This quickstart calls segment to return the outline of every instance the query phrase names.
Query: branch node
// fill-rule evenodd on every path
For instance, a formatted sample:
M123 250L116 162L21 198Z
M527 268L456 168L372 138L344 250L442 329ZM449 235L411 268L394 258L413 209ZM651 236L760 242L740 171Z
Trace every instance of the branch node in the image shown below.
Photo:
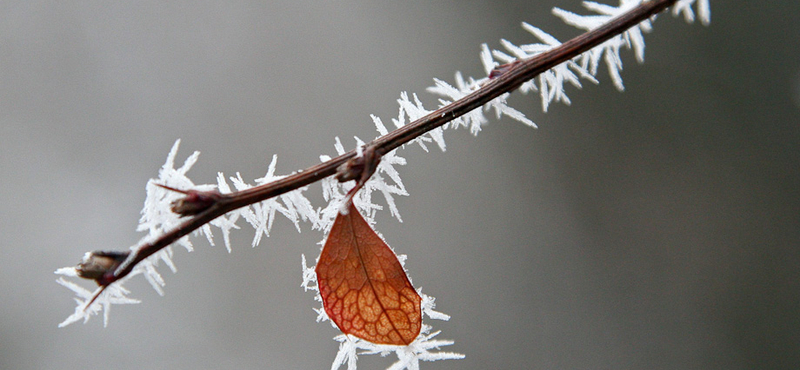
M352 158L337 168L336 179L340 182L344 182L352 180L356 180L356 185L346 195L340 210L345 215L355 193L363 187L369 179L376 171L384 153L383 149L373 144L368 144L363 149L362 155Z

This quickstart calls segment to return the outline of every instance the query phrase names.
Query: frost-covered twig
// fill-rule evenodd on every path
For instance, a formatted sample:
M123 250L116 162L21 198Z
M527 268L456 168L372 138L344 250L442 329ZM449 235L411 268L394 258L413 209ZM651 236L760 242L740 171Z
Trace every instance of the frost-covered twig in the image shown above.
M444 151L443 129L466 127L475 135L487 121L485 111L493 111L498 118L504 115L536 128L534 123L517 110L507 105L506 97L518 88L524 93L538 90L545 112L551 102L571 103L564 89L565 82L581 88L581 79L596 83L599 66L605 65L616 87L622 90L620 49L633 49L640 63L644 57L643 33L649 32L656 14L673 5L673 12L691 22L695 17L694 7L703 24L710 20L708 0L620 0L620 5L615 7L586 1L583 6L599 15L582 16L556 8L553 13L569 24L589 31L564 43L534 26L522 25L542 43L517 46L505 40L501 41L506 51L492 50L482 45L481 59L487 76L479 79L465 78L457 72L455 86L438 79L428 91L441 97L439 109L431 111L426 109L416 94L401 93L399 116L391 121L397 128L390 133L378 116L372 118L380 137L366 144L356 137L356 149L347 152L337 137L335 147L338 157L321 156L322 163L286 176L275 175L276 161L274 156L266 175L250 186L238 175L227 180L220 173L215 185L194 185L186 174L197 159L197 152L188 158L182 167L174 168L179 141L175 143L157 180L148 181L147 196L139 229L149 234L128 252L89 253L78 267L58 269L57 274L94 279L101 287L93 293L61 278L58 282L77 293L78 308L61 326L104 312L106 319L110 305L136 303L120 283L141 272L160 294L164 281L156 270L156 263L163 262L173 270L171 243L177 243L191 250L188 234L195 232L203 234L213 246L211 226L221 229L226 247L230 250L229 234L241 217L256 230L253 245L270 232L274 216L280 214L290 219L300 231L299 221L311 222L313 228L328 232L350 186L330 178L344 165L352 171L363 165L363 148L382 156L376 172L352 200L370 224L374 222L374 213L382 207L371 200L372 193L380 192L394 217L400 218L392 196L408 194L394 166L405 164L405 159L397 155L396 149L408 143L417 143L427 151L426 143L433 142ZM355 350L360 349L372 353L396 352L400 361L393 368L418 368L418 362L461 357L457 354L427 351L452 342L432 339L438 333L426 328L412 345L390 349L343 337L341 351L334 364L355 367ZM326 207L314 208L303 194L308 185L321 180ZM308 269L304 269L304 287L314 280ZM431 318L442 318L447 316L431 310L425 313ZM232 191L229 180L237 191ZM322 320L325 312L319 311Z
M462 98L425 115L367 144L387 153L423 135L488 104L492 105L493 100L512 91L541 74L613 38L673 4L679 0L658 0L644 2L627 12L595 29L558 46L528 59L516 61L496 77L488 80L481 86ZM155 240L140 246L104 283L109 284L122 278L131 272L137 264L153 254L215 219L231 211L272 198L326 178L335 174L337 168L356 156L355 149L329 160L280 179L262 185L223 195L217 202L166 232ZM494 104L500 113L517 114L505 106L502 102ZM622 1L629 4L634 1Z

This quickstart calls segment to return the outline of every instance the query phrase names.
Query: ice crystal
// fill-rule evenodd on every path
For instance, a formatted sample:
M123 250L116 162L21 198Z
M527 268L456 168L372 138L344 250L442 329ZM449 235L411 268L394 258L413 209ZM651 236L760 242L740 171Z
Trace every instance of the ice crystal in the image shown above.
M130 292L120 284L114 284L106 289L102 297L96 300L87 308L87 304L97 292L100 288L94 291L87 290L79 285L60 277L56 281L61 285L73 291L76 295L75 299L77 306L74 313L57 326L63 327L75 322L82 320L86 322L94 315L98 314L102 311L104 314L104 327L108 324L110 308L114 304L135 304L141 302L126 296ZM63 268L56 271L57 274L73 277L78 276L74 268ZM128 275L133 276L134 274Z

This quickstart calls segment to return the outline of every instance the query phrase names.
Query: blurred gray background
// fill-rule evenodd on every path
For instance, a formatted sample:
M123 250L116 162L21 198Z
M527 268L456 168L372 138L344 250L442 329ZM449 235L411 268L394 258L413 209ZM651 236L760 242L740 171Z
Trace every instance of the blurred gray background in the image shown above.
M525 20L564 40L579 34L550 15L553 5L580 12L579 1L511 1L365 2L341 1L113 2L5 1L0 4L0 165L2 169L0 291L0 369L328 369L337 349L331 325L315 323L313 294L301 290L300 253L315 259L322 235L307 228L299 235L284 218L277 221L271 237L252 250L250 227L233 234L233 254L197 238L195 253L176 248L177 275L164 268L166 296L159 297L142 278L129 285L141 305L115 307L105 330L101 318L59 329L55 326L73 312L72 293L55 283L54 269L75 264L90 249L125 249L141 237L135 230L147 180L156 175L175 139L182 138L180 161L196 149L203 153L190 175L198 183L213 183L217 171L251 180L264 175L271 156L277 153L279 174L318 164L319 154L332 154L335 135L352 148L354 135L371 140L376 134L368 114L394 118L400 91L417 92L430 108L436 98L423 92L435 76L452 82L455 70L478 76L480 43L497 48L502 37L519 44L535 40L518 27ZM573 106L556 105L543 115L538 100L515 94L512 103L541 126L537 131L510 120L492 121L476 139L463 130L449 132L447 153L410 147L401 153L410 163L400 171L411 196L397 200L404 223L381 214L378 228L398 252L408 254L407 267L416 285L437 298L438 309L453 316L450 322L434 324L466 360L424 364L426 369L800 369L800 152L800 28L796 24L799 2L713 2L711 26L689 25L671 16L660 17L647 41L646 63L638 66L629 52L624 55L626 92L617 93L603 70L600 85L568 90ZM360 369L386 368L393 358L361 357ZM320 200L318 185L308 191Z

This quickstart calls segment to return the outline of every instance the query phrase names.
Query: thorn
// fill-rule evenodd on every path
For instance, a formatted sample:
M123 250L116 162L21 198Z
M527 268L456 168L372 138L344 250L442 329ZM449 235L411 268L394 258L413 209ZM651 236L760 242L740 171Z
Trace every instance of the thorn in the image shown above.
M106 288L109 285L103 285L105 286L101 286L99 290L97 291L84 307L83 309L84 313L92 304L102 293Z

